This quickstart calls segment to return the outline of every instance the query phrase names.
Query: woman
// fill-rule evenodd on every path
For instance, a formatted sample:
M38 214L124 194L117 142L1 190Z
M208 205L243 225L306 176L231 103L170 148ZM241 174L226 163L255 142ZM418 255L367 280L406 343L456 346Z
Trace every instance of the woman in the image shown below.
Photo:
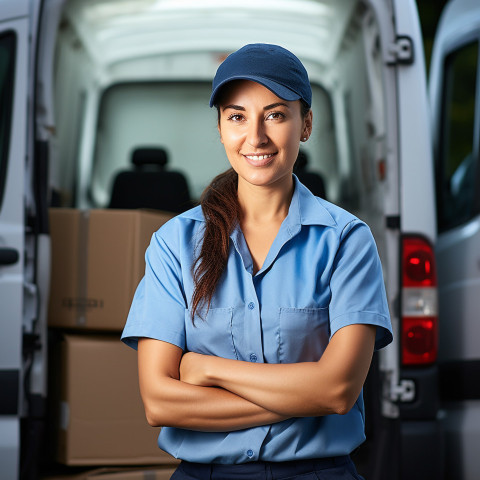
M158 446L183 460L172 479L288 478L359 478L348 454L364 441L364 414L361 390L375 349L385 347L392 338L381 268L374 241L367 226L349 213L312 195L292 174L300 143L307 141L312 131L311 87L304 67L292 53L275 45L257 44L247 45L225 59L215 76L210 104L218 109L218 131L232 169L216 178L203 194L200 206L174 218L154 234L146 255L146 274L138 287L122 338L128 344L138 349L140 388L149 424L162 427Z

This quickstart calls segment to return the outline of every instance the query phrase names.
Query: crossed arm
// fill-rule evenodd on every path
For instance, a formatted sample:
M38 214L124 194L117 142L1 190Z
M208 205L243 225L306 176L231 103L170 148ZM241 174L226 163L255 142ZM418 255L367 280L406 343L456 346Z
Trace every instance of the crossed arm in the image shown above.
M140 388L149 424L157 426L170 426L206 431L229 431L278 422L290 417L317 416L336 413L345 414L350 410L359 395L370 366L375 340L375 327L370 325L350 325L339 330L335 333L319 361L290 364L264 364L245 362L192 353L182 354L181 349L168 343L150 339L140 339L138 349Z
M138 349L138 359L140 390L148 423L153 426L171 426L193 430L210 431L230 431L282 421L287 417L272 412L224 389L218 388L211 388L189 384L179 380L179 368L183 353L180 348L171 344L153 339L144 338L139 340Z

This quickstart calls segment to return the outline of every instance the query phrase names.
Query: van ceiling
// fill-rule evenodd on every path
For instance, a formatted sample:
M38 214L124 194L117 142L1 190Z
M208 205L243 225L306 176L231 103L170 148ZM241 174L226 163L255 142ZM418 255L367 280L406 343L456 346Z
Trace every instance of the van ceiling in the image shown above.
M240 3L220 0L108 0L69 0L63 13L76 32L89 55L102 70L107 71L115 64L134 58L186 53L214 52L224 54L235 50L242 44L256 42L275 43L276 38L281 39L283 45L295 52L302 60L327 66L335 57L354 9L358 2L354 0L244 0Z

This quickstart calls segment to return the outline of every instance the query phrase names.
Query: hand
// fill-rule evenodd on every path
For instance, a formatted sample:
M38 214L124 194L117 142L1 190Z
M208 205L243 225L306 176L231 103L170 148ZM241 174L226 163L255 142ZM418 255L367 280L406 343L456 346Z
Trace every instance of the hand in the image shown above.
M212 386L208 381L206 374L206 366L210 358L208 355L204 355L192 352L187 352L182 357L179 368L180 380L183 382L199 386Z

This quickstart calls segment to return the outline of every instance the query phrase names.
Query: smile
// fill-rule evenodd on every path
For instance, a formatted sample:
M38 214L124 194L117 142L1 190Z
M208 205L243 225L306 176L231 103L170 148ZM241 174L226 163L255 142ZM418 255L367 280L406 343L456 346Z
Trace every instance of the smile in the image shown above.
M246 158L250 160L257 161L259 161L270 158L275 154L267 154L265 155L245 155Z

